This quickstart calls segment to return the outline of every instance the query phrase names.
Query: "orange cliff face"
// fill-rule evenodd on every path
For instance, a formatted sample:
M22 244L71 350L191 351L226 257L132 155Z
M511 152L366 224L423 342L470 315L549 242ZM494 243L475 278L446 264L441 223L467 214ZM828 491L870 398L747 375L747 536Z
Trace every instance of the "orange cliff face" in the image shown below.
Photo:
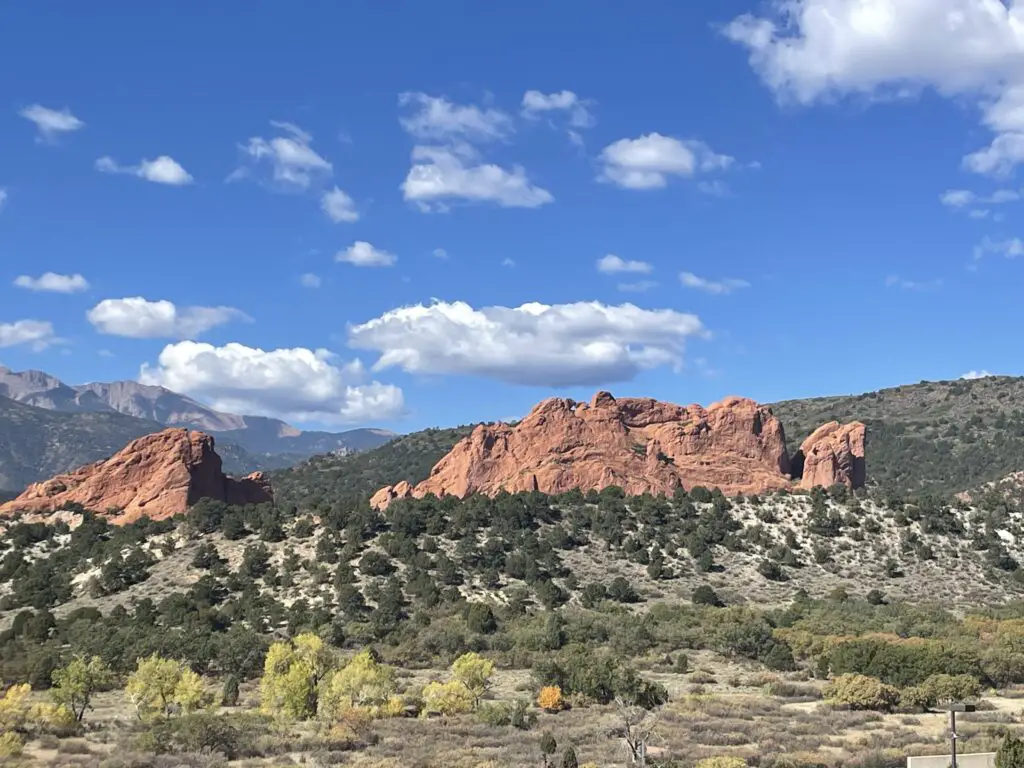
M539 403L519 425L480 425L433 468L429 478L414 487L405 482L379 490L370 501L379 510L397 498L452 495L490 494L536 490L554 494L577 488L586 490L618 485L628 494L671 493L678 487L719 487L725 494L756 493L795 486L782 425L769 408L740 397L729 397L706 408L696 405L684 407L647 398L615 398L606 392L597 392L589 405L555 397ZM802 487L843 483L852 486L863 484L864 425L857 423L823 432L824 426L804 442L804 467L812 469L812 476L799 481Z
M30 486L17 498L0 506L0 515L21 511L36 515L54 512L69 503L76 503L99 514L119 510L107 518L114 524L126 524L145 516L158 520L182 513L201 498L211 498L233 504L259 503L273 501L272 489L262 473L254 473L239 481L223 475L221 459L214 449L214 439L205 433L174 428L139 438L110 458Z

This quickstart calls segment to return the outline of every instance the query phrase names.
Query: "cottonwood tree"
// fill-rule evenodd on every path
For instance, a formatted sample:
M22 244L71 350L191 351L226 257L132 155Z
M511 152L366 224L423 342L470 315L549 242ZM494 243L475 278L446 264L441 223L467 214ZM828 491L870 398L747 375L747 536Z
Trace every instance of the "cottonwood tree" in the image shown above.
M52 676L53 687L50 693L56 704L66 706L73 714L77 722L81 722L86 711L91 709L91 700L96 692L103 690L113 683L113 672L100 656L93 656L87 660L84 656L76 656L65 667L55 670Z
M177 712L193 712L202 706L205 690L201 677L179 661L163 658L154 653L150 657L138 660L136 670L129 676L124 693L136 709L138 719L148 719L159 716L166 717Z
M334 656L320 637L312 633L304 633L295 637L293 641L273 643L267 653L264 666L264 675L260 684L261 702L264 710L274 714L300 719L315 717L318 713L320 685L334 667Z

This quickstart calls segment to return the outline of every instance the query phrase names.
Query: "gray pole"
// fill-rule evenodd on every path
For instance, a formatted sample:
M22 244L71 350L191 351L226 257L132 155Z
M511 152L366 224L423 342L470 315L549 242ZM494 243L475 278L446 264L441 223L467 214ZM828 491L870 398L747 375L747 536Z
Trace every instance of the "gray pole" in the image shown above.
M951 768L957 768L957 745L956 722L956 712L952 709L950 712L951 744L952 748L951 753Z

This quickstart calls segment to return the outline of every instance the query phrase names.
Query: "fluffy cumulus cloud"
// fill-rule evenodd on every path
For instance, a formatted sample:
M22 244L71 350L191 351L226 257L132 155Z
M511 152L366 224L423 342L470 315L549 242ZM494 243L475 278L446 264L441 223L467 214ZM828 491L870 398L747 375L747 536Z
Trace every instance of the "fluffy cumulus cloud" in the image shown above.
M552 305L529 303L514 308L498 306L475 308L464 302L438 302L395 309L367 322L349 327L349 346L379 352L374 371L396 367L413 374L470 374L519 385L542 386L597 385L632 379L639 371L665 366L676 368L682 365L685 342L691 337L707 335L699 317L671 310L646 310L628 303L616 306L593 302Z
M26 319L8 323L0 323L0 348L4 348L27 344L37 351L44 349L57 341L52 324L46 321L30 320Z
M597 260L597 270L602 273L607 274L632 273L646 274L651 272L653 268L651 264L643 261L631 260L625 260L618 256L613 254L609 254Z
M580 129L591 127L595 121L585 102L578 97L576 93L568 90L547 94L537 90L529 90L524 95L522 101L522 114L529 119L535 119L541 116L562 113L568 116L569 125L573 128Z
M140 296L117 299L104 299L86 313L87 319L99 333L130 338L187 338L197 336L213 328L235 320L249 321L248 316L240 310L227 306L209 307L196 306L179 307L167 300L150 301Z
M1024 159L1024 2L990 0L775 0L766 15L742 14L724 28L725 35L748 49L751 65L779 98L806 104L852 93L887 99L911 96L929 87L945 97L972 97L980 108L983 124L995 134L991 143L964 157L965 168L982 174L1005 175Z
M19 115L35 124L38 131L38 139L42 141L52 141L61 134L74 132L84 127L85 123L71 113L70 109L66 108L57 110L34 104L19 111Z
M386 420L400 416L403 410L403 393L398 387L367 380L366 371L358 360L339 364L332 353L323 349L290 348L265 350L234 343L218 346L192 341L183 341L164 347L155 365L142 367L139 378L142 383L161 386L208 401L216 408L230 412L281 417L294 420L346 423Z
M345 192L336 186L334 188L323 193L321 200L321 207L325 214L335 223L348 222L356 222L359 218L359 214L355 207L354 200Z
M534 208L553 201L551 193L533 184L521 166L506 167L485 161L476 145L506 138L513 132L512 118L499 110L468 105L456 105L444 98L415 93L400 96L400 106L412 109L411 114L400 118L401 126L420 143L412 150L412 165L401 187L404 198L425 211L448 211L450 203L458 201L495 203L502 207Z
M733 278L726 278L718 280L713 280L700 277L690 272L681 272L679 278L684 287L695 289L714 295L724 295L729 294L738 289L748 288L750 284L744 280Z
M554 199L550 192L531 183L522 167L516 165L510 169L494 164L482 162L476 152L465 146L459 149L435 146L417 146L412 153L413 163L402 186L404 199L417 203L424 210L445 207L445 201L460 200L475 202L491 202L503 207L534 208L550 203Z
M33 277L26 275L18 276L14 281L15 286L29 290L41 292L48 292L69 294L88 290L89 284L85 277L80 274L65 275L51 272L47 272L38 277Z
M650 133L635 139L621 139L604 148L600 156L601 168L599 179L630 189L647 189L664 187L671 176L691 177L700 172L711 172L725 170L735 163L734 158L715 152L703 142L692 140L682 140L657 133Z
M228 177L229 181L237 180L258 172L269 166L271 182L280 188L305 190L316 180L329 177L333 171L332 164L311 148L312 136L301 128L289 122L272 121L271 125L279 130L280 135L271 138L253 137L240 148L248 163L235 171Z
M335 258L337 262L346 263L359 267L386 267L393 266L398 259L395 255L383 250L378 249L368 242L364 241L356 241L353 245L344 250L337 253Z
M431 96L423 93L402 93L399 98L400 106L413 109L412 113L399 119L401 125L409 134L419 139L431 141L446 141L454 138L475 141L486 141L504 138L513 132L514 128L511 117L502 111L494 108L481 108L474 105L457 105L442 97Z
M173 186L182 186L192 183L193 178L179 163L169 156L163 155L153 160L144 159L137 165L124 166L117 163L113 158L106 156L99 158L95 164L96 169L104 173L132 175L151 182Z

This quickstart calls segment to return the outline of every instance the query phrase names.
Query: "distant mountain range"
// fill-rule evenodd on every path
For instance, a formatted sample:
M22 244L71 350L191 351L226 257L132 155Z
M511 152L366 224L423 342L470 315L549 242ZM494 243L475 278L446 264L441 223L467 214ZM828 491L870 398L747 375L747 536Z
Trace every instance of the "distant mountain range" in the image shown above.
M170 425L201 430L213 435L228 472L235 473L286 467L317 454L336 453L346 454L378 447L397 436L388 430L362 428L336 433L321 431L302 431L278 419L221 412L165 388L125 381L69 385L43 371L16 372L0 365L0 489L17 490L27 484L110 455L132 439Z

